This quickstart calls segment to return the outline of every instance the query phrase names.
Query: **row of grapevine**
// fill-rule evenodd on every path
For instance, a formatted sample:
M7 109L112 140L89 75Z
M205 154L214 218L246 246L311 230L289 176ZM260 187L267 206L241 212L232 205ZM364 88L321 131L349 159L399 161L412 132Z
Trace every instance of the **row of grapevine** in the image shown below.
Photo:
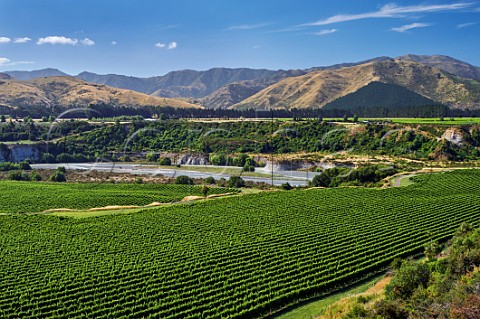
M48 183L32 182L0 181L0 213L33 213L55 208L84 209L114 205L136 205L141 206L156 202L166 203L180 200L186 196L203 196L201 186L166 184L115 184L105 183L101 184L79 183ZM238 192L238 190L229 188L212 187L208 189L208 194L219 194L233 192Z
M382 269L396 257L418 252L430 239L447 239L462 222L480 223L480 171L464 170L416 178L419 183L403 188L378 189L344 188L262 193L160 208L135 214L98 217L79 220L40 215L0 215L0 318L253 318L262 316L303 299L341 288Z

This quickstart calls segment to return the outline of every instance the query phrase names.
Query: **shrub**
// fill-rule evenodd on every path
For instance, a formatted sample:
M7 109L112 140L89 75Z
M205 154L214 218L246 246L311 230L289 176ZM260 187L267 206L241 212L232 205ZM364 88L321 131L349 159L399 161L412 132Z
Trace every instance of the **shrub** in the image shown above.
M205 183L210 184L215 184L216 181L215 180L211 175L209 178L208 176L205 180Z
M147 161L154 162L158 160L158 154L152 153L148 153L146 156Z
M238 188L245 187L245 182L241 177L237 176L231 176L228 181L228 185L229 187L233 187Z
M66 180L65 173L61 171L57 170L57 171L49 177L50 181L57 182L66 182Z
M39 174L37 173L39 172L33 171L31 175L31 180L36 181L41 181L42 179L41 175Z
M177 177L176 176L175 184L193 185L194 183L193 179L190 177L185 175L181 175Z
M20 170L30 170L32 169L29 163L25 161L24 162L20 162L19 165L18 164Z
M158 160L159 165L168 166L170 166L172 163L170 158L168 157L160 157Z
M283 184L282 183L281 188L284 190L291 190L293 187L287 182Z
M17 170L15 171L9 171L7 177L9 180L24 181L30 181L31 179L31 177L27 174L24 172Z

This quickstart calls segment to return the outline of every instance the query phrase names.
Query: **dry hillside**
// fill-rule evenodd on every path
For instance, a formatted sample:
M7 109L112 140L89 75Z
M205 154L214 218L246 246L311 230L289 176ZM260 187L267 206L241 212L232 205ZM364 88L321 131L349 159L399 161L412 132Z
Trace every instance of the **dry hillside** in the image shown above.
M99 104L103 103L112 105L125 106L169 106L179 108L200 108L200 106L173 99L153 97L148 95L129 90L120 89L102 85L89 83L82 80L71 77L49 77L45 78L39 78L28 81L0 80L0 105L11 107L17 107L21 106L27 108L31 106L50 107L55 105L68 106L87 106L91 104Z
M231 107L238 109L254 108L258 109L305 108L320 108L338 98L354 92L374 81L397 84L433 100L450 106L454 108L480 108L480 83L475 81L461 78L447 73L439 69L415 62L398 60L377 61L356 66L333 70L314 71L305 75L285 79L267 88Z

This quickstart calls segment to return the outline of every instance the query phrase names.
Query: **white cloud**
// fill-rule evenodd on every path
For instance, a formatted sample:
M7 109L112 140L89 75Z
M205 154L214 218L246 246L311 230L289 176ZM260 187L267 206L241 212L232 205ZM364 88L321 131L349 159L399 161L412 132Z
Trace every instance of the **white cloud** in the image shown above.
M62 36L50 36L43 38L39 38L37 42L38 45L49 44L55 45L56 44L60 44L64 45L67 44L71 45L75 45L78 43L78 39L69 38Z
M112 41L111 44L112 45L114 46L118 44L116 41Z
M431 24L427 23L414 23L410 24L404 25L403 26L395 28L392 28L391 31L399 32L402 33L409 30L416 28L421 28L431 26Z
M11 39L7 37L0 37L0 44L4 44L12 42L11 41Z
M462 2L460 3L438 5L423 5L401 6L392 3L385 5L376 11L357 14L343 14L335 15L320 21L304 24L301 26L317 26L356 20L376 18L399 18L407 16L408 14L423 13L458 10L468 8L476 3L470 2Z
M456 28L459 29L460 29L472 26L478 24L478 22L467 22L469 23L457 24Z
M325 29L323 30L318 31L320 32L315 32L314 35L316 35L320 36L329 34L334 33L338 31L337 29Z
M159 42L155 44L155 47L163 49L165 48L170 50L173 49L177 48L177 42L171 42L168 44L163 43Z
M10 60L6 58L1 58L0 56L0 67L3 66L7 66L10 62Z
M257 24L249 24L237 25L233 25L227 28L227 30L250 30L262 28L269 25L268 23L261 23Z
M27 37L23 37L21 38L15 38L13 42L16 43L26 43L32 40L30 39L32 38Z
M83 45L87 46L91 46L95 45L95 42L92 40L88 38L84 38L84 39L80 41Z
M0 67L8 66L12 66L26 64L33 64L36 62L30 61L11 61L10 59L6 58L0 58Z

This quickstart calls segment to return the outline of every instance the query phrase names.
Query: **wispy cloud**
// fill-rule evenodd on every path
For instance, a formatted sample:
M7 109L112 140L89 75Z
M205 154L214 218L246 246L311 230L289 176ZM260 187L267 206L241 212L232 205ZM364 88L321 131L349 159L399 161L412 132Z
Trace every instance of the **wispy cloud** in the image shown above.
M0 67L12 66L26 64L33 64L36 62L30 61L11 61L10 59L6 58L0 58Z
M300 26L317 26L356 20L379 18L401 18L411 14L422 13L426 13L458 10L468 8L476 4L473 2L462 2L458 3L437 5L423 5L399 6L393 3L385 5L376 11L357 14L343 14L335 15L325 19L310 23L304 24Z
M95 42L92 40L88 38L84 38L84 39L80 41L83 45L87 46L91 46L95 45Z
M75 45L79 42L78 41L77 39L70 38L62 36L47 36L49 37L39 38L37 42L37 45L50 44L54 45L59 44L64 45L68 44L69 45Z
M321 36L337 32L339 30L337 29L323 29L325 30L321 30L318 32L313 33L314 35Z
M469 23L457 24L456 27L458 29L462 29L468 27L473 26L479 23L477 22L467 22Z
M71 45L75 46L79 43L86 46L90 46L95 45L94 41L88 38L85 38L81 40L75 39L77 38L72 38L61 36L49 36L47 37L41 38L40 37L36 43L37 45L50 44L54 45L58 44L63 45Z
M27 37L24 37L20 38L15 38L13 41L13 42L18 44L25 43L26 43L32 40L31 38Z
M155 47L160 48L165 48L170 50L173 49L177 48L177 42L171 42L168 44L163 43L159 42L155 44Z
M0 37L0 44L6 44L11 42L11 39L7 37Z
M419 28L427 27L433 25L429 23L412 23L410 24L404 25L400 27L392 28L391 31L399 32L402 33L412 29Z
M268 23L260 23L256 24L251 24L233 25L228 27L227 30L250 30L259 29L265 27L269 25Z
M157 25L159 26L154 26L154 29L157 30L164 30L175 29L179 27L179 25Z
M111 44L112 45L114 46L118 44L118 42L116 41L112 41Z

